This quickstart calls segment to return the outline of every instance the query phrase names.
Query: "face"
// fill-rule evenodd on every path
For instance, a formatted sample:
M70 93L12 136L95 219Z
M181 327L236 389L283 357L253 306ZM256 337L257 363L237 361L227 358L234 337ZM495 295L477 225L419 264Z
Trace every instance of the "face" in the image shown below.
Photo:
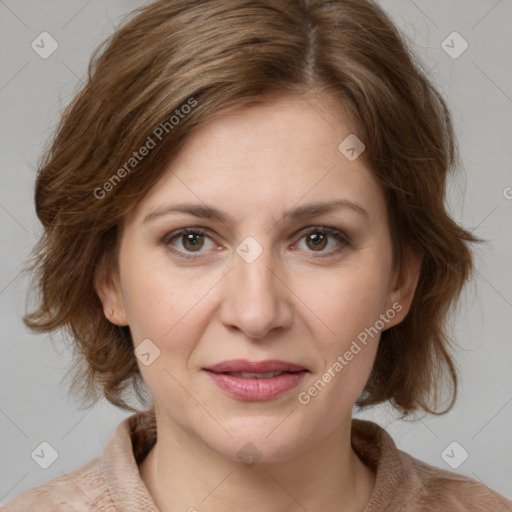
M387 209L383 191L360 159L350 160L337 147L354 131L341 108L322 95L308 98L288 97L225 114L209 122L192 135L180 155L168 167L164 175L124 221L120 243L118 272L110 285L100 284L97 289L106 311L114 310L115 323L129 326L136 347L143 355L138 362L145 383L153 395L158 421L228 457L234 457L248 441L257 447L264 461L285 460L334 435L338 427L350 421L352 409L369 376L382 331L400 322L407 313L415 284L414 272L394 274Z

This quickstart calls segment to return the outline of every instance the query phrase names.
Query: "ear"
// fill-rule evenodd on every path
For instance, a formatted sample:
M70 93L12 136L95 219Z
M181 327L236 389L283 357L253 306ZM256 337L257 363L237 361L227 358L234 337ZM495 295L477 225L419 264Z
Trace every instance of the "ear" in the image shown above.
M393 308L396 312L394 318L386 325L386 329L398 324L405 318L410 309L414 296L421 272L423 258L420 252L408 246L405 252L405 257L402 263L401 268L396 270L391 281L389 309L395 304ZM402 308L397 308L398 303Z
M113 254L109 253L104 253L97 265L94 272L94 287L103 306L105 317L112 323L119 326L127 326L128 322L121 291L118 267L112 263Z

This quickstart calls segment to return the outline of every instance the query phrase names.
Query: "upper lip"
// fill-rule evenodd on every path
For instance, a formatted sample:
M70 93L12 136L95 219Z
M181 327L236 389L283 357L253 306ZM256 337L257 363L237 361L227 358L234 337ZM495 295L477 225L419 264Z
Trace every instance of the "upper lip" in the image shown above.
M306 368L298 364L279 360L251 361L240 359L236 359L222 362L211 366L205 367L205 369L216 373L239 372L263 373L272 372L295 372L307 370Z

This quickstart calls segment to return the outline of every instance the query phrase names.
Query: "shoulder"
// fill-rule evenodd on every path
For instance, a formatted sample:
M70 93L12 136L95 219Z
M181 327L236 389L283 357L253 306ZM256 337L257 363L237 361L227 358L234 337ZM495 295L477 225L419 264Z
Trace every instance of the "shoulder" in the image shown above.
M47 489L43 485L29 490L23 493L10 501L2 508L2 512L60 512L65 510L68 512L74 512L78 510L75 508L70 508L70 504L64 501Z
M381 426L373 422L355 419L352 425L352 445L362 460L376 472L376 484L368 508L368 512L386 511L401 512L437 512L441 511L460 512L480 512L484 511L503 512L512 512L512 502L482 483L469 477L430 465L399 449L390 434Z
M101 457L92 460L80 468L49 481L42 485L33 488L21 494L10 501L2 508L2 512L76 512L87 511L98 508L105 512L115 509L110 507L110 497L101 470Z
M418 484L412 500L419 505L418 510L427 511L449 510L453 512L480 512L484 510L491 510L495 512L512 512L512 502L497 492L480 482L467 476L435 467L418 460L405 452L401 452L403 459L409 463L404 465Z
M96 458L79 468L31 489L11 500L2 508L2 512L83 512L88 511L115 512L119 510L146 510L152 504L152 500L139 474L138 464L156 441L156 420L151 412L146 411L125 418L117 427L104 449L102 455ZM157 510L154 506L151 510Z

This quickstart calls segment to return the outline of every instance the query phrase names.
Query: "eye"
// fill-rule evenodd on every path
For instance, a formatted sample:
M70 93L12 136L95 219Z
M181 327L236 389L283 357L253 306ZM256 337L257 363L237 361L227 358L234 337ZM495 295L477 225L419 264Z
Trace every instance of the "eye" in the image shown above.
M320 227L316 226L307 229L307 231L303 231L300 240L305 239L305 244L308 252L322 253L321 256L314 256L317 257L324 257L339 253L347 246L350 245L350 241L347 235L343 232L337 229L328 227ZM332 240L334 248L333 246L330 250L324 250Z
M194 228L184 228L166 235L162 241L168 248L181 257L192 259L200 257L201 253L216 248L215 244L206 231L200 228L192 227ZM343 232L335 228L314 226L302 232L299 241L305 240L306 251L320 254L313 257L327 257L338 253L350 245L350 241L347 235ZM296 243L291 247L294 251L300 244ZM332 242L331 250L324 250Z
M185 228L167 235L162 242L179 254L185 257L196 257L187 255L186 253L199 253L203 247L212 249L215 245L212 240L208 237L206 232L199 228ZM209 247L205 240L210 240L210 247Z

